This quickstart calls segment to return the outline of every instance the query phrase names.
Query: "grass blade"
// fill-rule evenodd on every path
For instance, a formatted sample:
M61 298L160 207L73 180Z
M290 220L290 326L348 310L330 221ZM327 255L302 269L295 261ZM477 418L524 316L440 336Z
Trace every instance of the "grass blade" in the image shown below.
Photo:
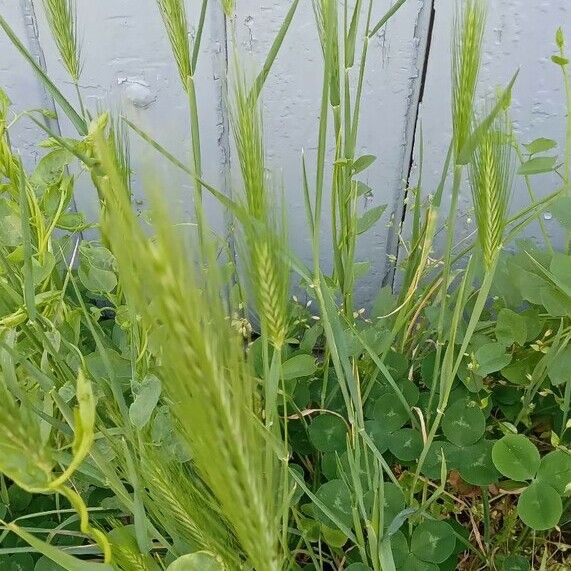
M283 42L299 3L299 0L294 0L288 11L279 31L274 40L263 65L261 71L257 77L248 95L249 100L253 102L257 100L259 96Z
M462 165L468 164L473 155L474 151L484 135L490 128L502 110L504 110L511 98L512 89L520 70L517 70L508 85L500 95L494 107L490 112L478 125L467 139L461 148L457 160L457 164Z
M191 69L194 70L196 69L199 55L206 14L208 4L208 0L203 0L202 2L196 36L194 42L192 53L191 64Z
M29 319L34 321L36 317L35 294L35 290L33 278L33 270L32 266L33 254L32 241L30 223L30 217L28 201L26 190L26 179L21 160L19 162L19 172L20 202L22 237L24 254L24 265L23 269L24 285L24 298Z
M68 571L113 571L113 567L107 564L97 563L85 560L78 559L67 554L61 550L37 538L15 524L9 523L5 527L17 535L32 547L39 553L44 555Z
M83 136L87 135L88 129L85 120L79 115L68 101L47 75L36 62L30 53L18 38L4 18L0 14L0 26L4 31L12 43L31 66L54 100L60 107L72 123L79 134Z
M368 33L368 37L370 38L376 34L398 11L401 7L405 4L406 0L398 0L394 4Z
M169 162L189 175L194 179L197 179L204 188L209 192L226 208L239 219L244 222L248 220L248 215L245 209L239 204L223 193L212 186L201 178L196 177L194 172L178 159L151 136L138 127L129 120L123 117L123 121L157 152L166 158Z

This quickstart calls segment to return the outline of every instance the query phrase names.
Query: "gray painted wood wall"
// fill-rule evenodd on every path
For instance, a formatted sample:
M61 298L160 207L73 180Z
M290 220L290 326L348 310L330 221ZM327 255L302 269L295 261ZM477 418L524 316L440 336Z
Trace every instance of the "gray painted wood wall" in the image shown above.
M376 191L362 208L387 203L394 220L408 222L404 196L405 181L417 177L421 125L424 143L424 191L435 189L450 137L450 42L454 0L408 0L394 19L371 42L359 145L360 152L375 154L379 159L366 173L367 183ZM92 109L100 104L116 106L183 160L189 154L188 108L154 0L78 0L84 71L81 86ZM521 68L514 94L514 123L524 142L543 135L564 142L565 106L560 70L551 62L556 27L563 25L571 35L571 3L567 0L490 0L488 28L482 75L483 95L508 82L516 68ZM310 0L303 0L264 91L263 101L268 164L285 189L292 244L301 256L309 259L310 251L301 187L301 149L305 151L310 162L315 153L322 63ZM227 64L229 27L216 0L211 0L197 80L206 178L219 187L228 188L234 175L227 109L222 82ZM0 12L72 101L74 91L61 64L46 24L40 0L0 0ZM288 0L238 0L234 27L242 53L250 56L252 69L262 62L290 4ZM0 34L0 83L19 110L51 106L51 101L25 62L4 35ZM361 294L365 300L371 296L390 268L389 257L399 255L399 241L385 214L383 221L360 241L359 258L372 261L373 270L362 283ZM173 211L190 214L192 208L188 181L163 165ZM37 143L43 136L30 122L20 121L11 137L29 165L38 159ZM132 137L132 154L139 199L143 197L140 179L159 162L141 142ZM87 179L81 182L76 205L94 216L97 209L96 197ZM459 213L461 231L470 234L469 191L464 192ZM206 206L211 223L222 230L224 212L210 199ZM548 176L538 179L538 197L553 191L558 181ZM526 189L517 187L514 208L528 204ZM375 15L380 17L390 6L389 0L376 0ZM191 21L196 21L197 2L187 1ZM64 134L73 132L63 118L59 126ZM324 261L331 259L324 240ZM538 236L537 228L530 227L530 236ZM554 224L546 214L546 225Z

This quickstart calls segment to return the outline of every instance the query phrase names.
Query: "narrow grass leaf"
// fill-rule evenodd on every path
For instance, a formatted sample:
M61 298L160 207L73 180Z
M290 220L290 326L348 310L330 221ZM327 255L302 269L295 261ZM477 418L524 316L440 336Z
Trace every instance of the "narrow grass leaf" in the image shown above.
M21 227L24 255L24 265L23 269L24 285L24 297L29 320L36 320L35 290L32 263L33 259L33 251L31 229L30 222L31 224L26 186L27 182L21 160L19 162L19 190L21 221Z
M300 0L293 0L292 3L267 55L261 70L254 83L248 95L248 99L252 104L256 102L259 96L276 58L282 45L298 6Z
M406 0L397 0L392 6L385 14L373 27L368 33L369 39L373 36L393 17L404 4L405 4Z
M17 525L9 522L6 527L35 549L35 550L61 566L67 571L113 571L113 566L95 562L83 559L79 559L69 555L60 549L37 538Z
M75 110L47 75L36 62L34 58L21 42L3 17L0 14L0 25L10 40L26 60L31 66L55 101L61 108L72 123L80 135L86 135L88 130L86 122Z

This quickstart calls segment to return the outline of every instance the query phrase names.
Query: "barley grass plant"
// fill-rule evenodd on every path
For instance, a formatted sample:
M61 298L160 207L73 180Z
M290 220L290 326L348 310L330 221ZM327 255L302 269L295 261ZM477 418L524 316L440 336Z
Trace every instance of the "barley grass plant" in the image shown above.
M257 392L254 380L248 372L239 338L226 316L230 314L220 298L221 282L217 274L215 257L211 254L207 279L198 281L192 266L162 207L157 205L154 217L157 237L150 243L141 230L121 187L121 178L114 167L114 159L101 126L93 135L96 156L106 175L102 181L107 205L102 229L109 241L126 278L123 285L129 299L149 323L164 323L164 342L162 349L166 374L163 381L172 401L179 426L190 446L197 469L217 498L245 553L256 569L271 571L278 568L278 544L276 504L275 494L279 491L279 472L276 457L265 453L268 446L257 419ZM136 277L146 273L144 286ZM127 227L129 239L124 240Z
M249 251L245 258L250 261L248 272L263 330L276 348L281 350L287 333L286 303L289 287L289 276L288 261L282 245L287 241L283 224L275 214L277 204L265 164L262 122L259 104L250 98L246 82L243 76L236 79L234 93L234 107L232 115L232 123L237 153L243 180L245 208L250 218L245 229L245 246Z
M451 143L453 176L450 203L446 224L446 243L444 248L440 306L438 326L438 338L444 337L446 313L448 304L447 299L451 276L454 244L456 239L456 224L459 195L463 177L464 167L460 158L470 139L476 123L474 101L482 54L482 40L485 24L485 16L484 3L479 0L470 0L457 6L452 47L452 116L453 134ZM436 356L436 365L434 369L431 398L434 399L439 376L441 384L448 384L450 371L441 371L442 346L438 346ZM434 200L437 209L441 209L447 165L443 174L443 179ZM432 225L429 243L432 241L436 227ZM441 386L440 394L446 394L445 386Z

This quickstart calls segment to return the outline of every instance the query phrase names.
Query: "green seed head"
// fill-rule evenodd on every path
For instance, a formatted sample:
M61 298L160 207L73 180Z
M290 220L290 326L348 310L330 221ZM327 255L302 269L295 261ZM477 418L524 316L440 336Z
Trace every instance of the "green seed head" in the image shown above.
M48 23L53 37L65 67L74 82L78 82L81 72L80 49L78 39L75 0L43 0L43 3Z
M473 108L481 60L482 44L486 18L486 11L483 0L468 0L456 15L454 40L453 45L453 126L455 155L457 159L470 135L473 121Z

